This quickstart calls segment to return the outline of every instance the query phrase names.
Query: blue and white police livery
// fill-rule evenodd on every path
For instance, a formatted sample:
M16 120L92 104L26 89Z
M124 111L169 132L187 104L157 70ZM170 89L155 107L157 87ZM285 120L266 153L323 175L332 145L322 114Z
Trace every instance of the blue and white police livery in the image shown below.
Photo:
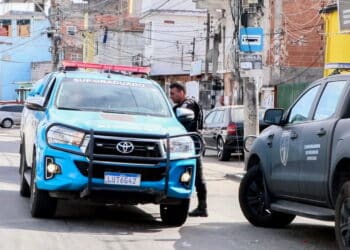
M56 209L57 199L86 199L108 203L125 203L129 204L148 203L160 204L160 211L163 222L170 225L182 225L187 217L190 197L194 186L196 166L195 141L200 138L194 134L188 134L173 112L171 106L159 85L150 80L117 74L77 71L50 73L36 84L27 101L22 119L20 151L21 155L20 174L21 178L20 189L21 195L30 197L30 207L33 217L46 217L53 216ZM183 119L191 119L185 111Z

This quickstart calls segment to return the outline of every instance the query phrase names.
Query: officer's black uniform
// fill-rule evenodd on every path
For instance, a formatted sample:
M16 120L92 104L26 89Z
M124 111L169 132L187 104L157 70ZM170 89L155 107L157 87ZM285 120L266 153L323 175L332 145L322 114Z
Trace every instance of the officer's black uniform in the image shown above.
M198 200L198 207L188 214L191 216L199 216L206 217L208 216L207 211L207 191L202 169L202 163L200 157L197 160L197 166L195 183ZM193 111L195 115L195 119L190 123L184 125L188 132L199 132L202 127L203 118L202 111L197 103L193 99L187 98L181 103L177 104L173 107L175 113L177 108L185 108L189 109Z

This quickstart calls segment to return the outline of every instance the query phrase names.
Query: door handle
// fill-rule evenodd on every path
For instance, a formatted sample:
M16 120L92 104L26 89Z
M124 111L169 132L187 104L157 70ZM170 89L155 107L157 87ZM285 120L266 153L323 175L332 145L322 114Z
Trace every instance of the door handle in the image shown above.
M290 137L293 141L294 139L298 138L298 134L294 131L292 131Z
M317 134L317 135L321 137L322 136L326 135L326 130L323 128L321 128Z

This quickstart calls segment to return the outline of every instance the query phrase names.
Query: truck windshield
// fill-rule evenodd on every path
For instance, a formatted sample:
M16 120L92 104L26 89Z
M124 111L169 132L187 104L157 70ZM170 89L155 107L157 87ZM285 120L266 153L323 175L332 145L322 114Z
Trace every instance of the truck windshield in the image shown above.
M112 80L88 79L77 79L65 79L61 84L56 101L57 109L91 111L116 113L148 115L168 117L171 115L167 101L165 97L158 88L150 84L137 83L133 82L127 82Z

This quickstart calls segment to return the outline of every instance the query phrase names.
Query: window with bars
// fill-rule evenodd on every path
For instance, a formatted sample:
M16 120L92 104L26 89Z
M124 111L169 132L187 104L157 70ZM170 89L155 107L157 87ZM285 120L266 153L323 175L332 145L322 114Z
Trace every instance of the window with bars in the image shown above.
M12 36L12 25L11 20L4 19L0 19L0 36L8 36L8 37Z
M77 30L77 27L75 26L67 26L67 34L72 36L76 34Z
M30 20L28 19L19 19L21 20L17 20L17 36L22 37L29 37L30 35Z

